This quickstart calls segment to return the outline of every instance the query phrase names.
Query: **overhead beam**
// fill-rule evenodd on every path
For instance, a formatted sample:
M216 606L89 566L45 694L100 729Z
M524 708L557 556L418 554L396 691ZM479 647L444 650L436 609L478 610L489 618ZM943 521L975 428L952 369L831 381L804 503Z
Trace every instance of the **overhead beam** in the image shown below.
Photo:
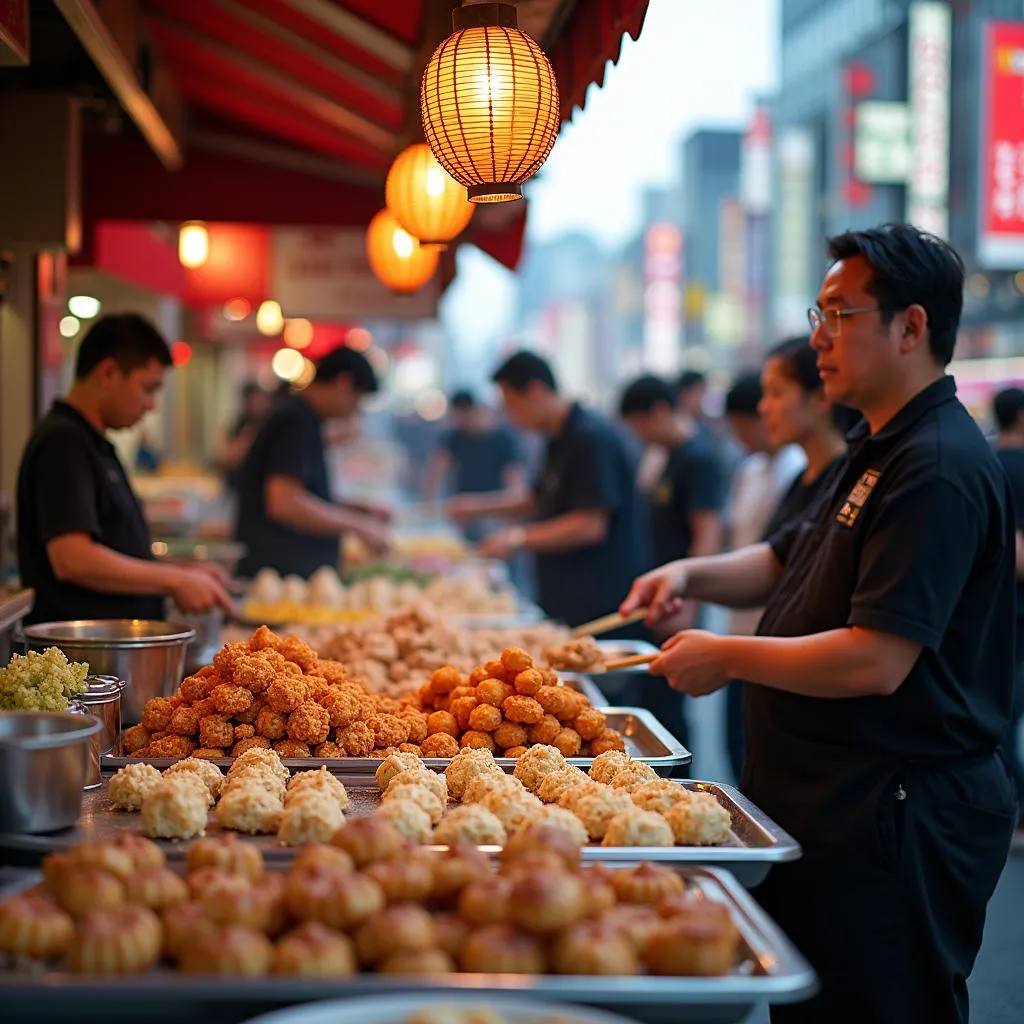
M403 96L399 89L382 81L377 77L328 51L286 28L271 18L252 10L239 0L210 0L214 5L239 20L269 36L282 45L302 55L312 62L348 81L383 101L397 105L402 102Z
M404 74L410 71L414 57L414 49L332 0L282 0L286 5L327 29L352 43L395 70Z
M329 96L304 84L237 49L196 31L191 27L161 12L153 12L150 16L151 20L214 54L222 60L264 81L293 105L325 123L357 137L379 151L386 153L393 152L397 144L396 135L345 107Z
M183 164L183 155L179 136L170 126L142 86L128 57L118 46L101 17L92 0L54 0L55 4L95 64L122 106L166 169L172 171L178 170Z

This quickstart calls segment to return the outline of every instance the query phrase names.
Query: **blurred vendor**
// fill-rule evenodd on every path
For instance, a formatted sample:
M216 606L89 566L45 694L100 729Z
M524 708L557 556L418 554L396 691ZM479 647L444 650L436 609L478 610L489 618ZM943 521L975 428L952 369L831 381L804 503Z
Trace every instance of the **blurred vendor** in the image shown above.
M24 585L35 589L35 603L27 622L123 618L164 619L164 598L169 596L183 612L200 612L231 605L225 571L214 564L185 566L153 560L150 532L140 505L106 431L133 428L154 405L172 359L167 343L150 323L136 314L117 314L98 319L87 332L78 351L74 383L65 400L57 400L32 433L21 460L17 493L19 571Z
M247 550L239 565L240 576L252 577L263 567L307 578L322 567L339 567L341 536L349 532L359 537L375 554L388 550L390 536L385 513L332 502L324 433L326 421L354 417L364 397L379 390L374 369L363 354L342 345L319 360L313 382L301 392L281 397L258 433L240 473L236 538Z
M635 484L635 470L622 437L603 418L560 395L550 365L536 354L521 352L512 356L495 374L510 419L522 429L543 434L548 442L540 477L532 492L517 491L488 495L459 495L451 503L453 517L463 521L482 516L505 516L529 520L488 536L479 547L485 557L508 558L521 549L535 554L539 602L547 615L573 627L615 609L636 571L647 564L640 503Z

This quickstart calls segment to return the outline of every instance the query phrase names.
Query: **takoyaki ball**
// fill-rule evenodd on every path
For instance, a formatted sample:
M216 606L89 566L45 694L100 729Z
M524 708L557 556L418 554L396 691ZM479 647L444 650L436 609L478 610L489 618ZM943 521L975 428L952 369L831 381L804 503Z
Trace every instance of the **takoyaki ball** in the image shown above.
M226 925L196 934L181 952L178 968L185 974L198 975L212 975L224 977L262 977L269 973L274 959L274 947L263 933L238 925Z
M273 972L277 975L314 979L338 979L352 976L359 970L354 945L348 937L317 922L306 922L287 934L278 941L274 954Z
M514 882L509 877L498 875L490 875L472 882L461 890L458 901L458 912L461 918L471 925L478 926L507 923L510 918L510 899Z
M286 907L297 920L314 920L342 931L355 927L385 906L385 895L376 881L362 874L351 874L328 869L311 869L299 873L291 872L285 880L284 892Z
M503 863L511 863L529 854L542 853L554 854L562 861L566 869L573 870L577 868L580 862L581 854L580 844L573 842L565 832L552 826L540 824L530 824L521 829L509 838L504 847L501 856Z
M390 859L405 843L401 833L390 821L375 814L365 818L357 818L349 822L331 836L331 845L345 851L351 858L356 867L361 869L378 861Z
M575 874L546 873L517 879L509 899L510 915L513 922L527 931L543 934L558 932L583 919L587 909L586 895L582 880Z
M699 901L689 912L663 922L653 929L644 948L644 960L651 974L667 976L720 976L730 972L739 958L740 936L729 910L725 905L709 901Z
M0 954L37 959L48 959L60 956L66 951L74 935L74 922L68 914L49 900L37 895L22 894L0 903Z
M397 857L394 860L372 864L365 869L365 874L379 884L389 905L425 902L431 895L434 885L434 875L430 863L422 859Z
M368 917L359 928L355 937L357 955L362 964L370 966L398 952L417 952L437 947L437 938L432 917L423 907L407 903L386 908Z
M166 867L159 868L144 868L136 870L125 883L126 901L159 912L188 900L189 894L188 886L180 876Z
M216 837L209 837L197 840L191 844L186 852L186 865L190 874L204 867L216 868L227 874L240 876L252 880L259 878L264 872L264 860L259 848L251 844L240 841L234 833L229 833Z
M525 745L550 745L554 739L562 731L562 724L554 715L546 714L540 720L527 728L527 739Z
M503 707L505 701L515 693L514 687L504 680L493 677L487 677L475 687L475 695L479 704L491 704L496 707Z
M548 965L544 948L540 940L533 936L519 931L511 925L496 924L479 928L471 933L464 941L459 959L462 970L473 973L544 974Z
M116 908L92 911L81 920L68 947L66 957L69 968L77 973L109 975L139 974L149 970L159 959L162 947L162 928L160 920L152 911L140 906L125 906Z
M645 862L631 868L619 869L612 874L611 881L618 900L622 903L658 904L668 898L684 892L685 884L681 876L670 869Z
M639 966L639 958L633 944L624 936L592 922L585 922L580 926L568 929L558 936L551 949L551 966L554 973L566 975L613 976L630 976L636 974Z
M457 898L464 888L476 880L490 875L490 863L486 855L475 846L466 844L454 844L442 853L433 855L425 862L431 872L432 883L430 896L433 901L446 903Z

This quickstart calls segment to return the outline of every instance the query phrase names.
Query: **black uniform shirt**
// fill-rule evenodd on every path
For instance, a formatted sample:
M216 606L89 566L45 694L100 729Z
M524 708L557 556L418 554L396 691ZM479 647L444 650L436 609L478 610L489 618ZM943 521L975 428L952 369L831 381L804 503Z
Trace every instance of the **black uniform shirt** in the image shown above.
M996 449L996 455L1007 477L1013 498L1015 526L1018 531L1024 532L1024 449ZM1018 663L1024 660L1024 580L1017 579L1017 607L1016 654Z
M283 575L294 574L307 578L323 566L338 566L340 555L339 535L329 536L302 533L270 520L266 511L265 491L268 478L278 476L297 478L308 493L328 502L331 498L321 420L310 405L299 396L287 396L263 424L242 467L239 480L237 540L248 549L239 564L239 576L250 577L262 568L271 567Z
M624 441L605 420L574 404L560 434L549 440L541 475L535 487L538 520L543 521L575 511L604 510L610 515L606 538L595 545L562 552L543 552L536 555L536 571L540 603L548 616L574 626L607 613L620 605L635 578L649 566L641 525L642 511L635 483L635 470Z
M103 593L57 580L45 547L54 538L73 533L88 534L94 541L121 554L142 559L152 559L150 531L113 445L70 405L58 400L34 429L22 457L17 486L18 550L22 583L35 590L35 605L25 621L36 622L99 618L164 618L163 597Z
M1008 726L1013 674L1011 635L1015 618L1014 529L1007 481L981 432L956 397L954 380L947 376L919 393L878 433L870 437L865 423L850 435L849 460L819 501L811 518L786 528L770 542L784 569L759 626L760 635L796 638L853 625L904 637L922 645L922 653L894 695L844 699L809 698L755 685L747 688L747 758L744 789L766 811L802 840L848 842L857 828L876 828L862 813L902 765L955 765L993 752Z
M678 445L670 452L665 468L652 493L650 518L655 562L661 564L688 557L692 544L691 518L695 513L720 511L724 492L723 475L718 457L706 432L702 431Z

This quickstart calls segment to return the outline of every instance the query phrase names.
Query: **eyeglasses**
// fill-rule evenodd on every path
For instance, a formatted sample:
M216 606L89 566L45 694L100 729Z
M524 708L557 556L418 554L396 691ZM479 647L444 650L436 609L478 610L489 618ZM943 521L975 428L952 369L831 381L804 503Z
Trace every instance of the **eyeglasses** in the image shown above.
M884 311L882 307L877 306L873 307L861 307L848 309L830 308L823 311L814 306L807 310L807 317L812 333L817 331L819 327L823 328L828 336L834 338L840 335L842 319L859 314Z

